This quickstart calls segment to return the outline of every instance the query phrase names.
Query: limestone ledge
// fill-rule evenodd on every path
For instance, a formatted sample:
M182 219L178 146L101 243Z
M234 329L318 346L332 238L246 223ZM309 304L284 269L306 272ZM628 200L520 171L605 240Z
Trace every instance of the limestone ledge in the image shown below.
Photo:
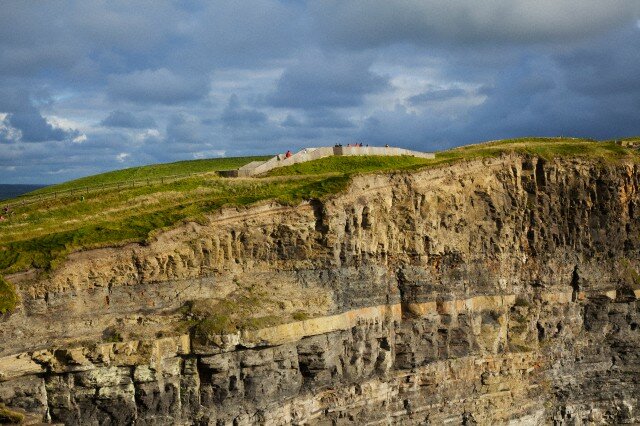
M273 346L296 341L304 337L328 333L334 331L350 329L360 323L373 322L385 322L401 320L401 304L367 307L349 311L339 314L300 321L275 326L256 330L244 330L239 333L241 344L246 347L267 346Z
M355 416L367 424L422 424L418 418L429 418L433 424L458 424L462 420L464 412L472 409L473 405L484 405L491 407L486 418L477 418L480 424L489 424L524 421L522 424L541 424L526 421L541 420L544 411L541 400L535 397L537 386L529 384L529 379L538 374L541 367L537 353L522 353L481 357L471 356L434 362L410 371L400 371L390 377L370 379L361 383L326 390L271 406L263 412L262 424L276 425L293 424L311 424L325 417L341 418L345 416ZM431 398L430 394L437 390L444 394L456 394L453 390L460 382L475 386L476 399L471 401L461 398ZM380 406L388 408L384 417L367 418L367 412L374 412ZM256 418L239 416L236 424L255 424ZM513 404L517 401L519 409L513 410Z
M188 335L141 341L137 340L124 342L97 344L93 346L70 348L55 348L17 354L0 358L0 381L4 381L25 375L42 373L49 371L56 373L84 371L107 366L131 366L144 364L154 367L163 359L179 355L185 355L190 353L190 339Z
M502 295L478 296L465 299L433 301L414 303L406 303L402 304L402 308L409 314L415 317L426 317L434 314L441 315L454 315L458 313L500 309L508 308L514 305L518 296L514 294ZM574 297L579 301L584 300L589 297L604 296L614 301L618 296L618 290L610 290L603 292L576 292L575 297L573 291L561 292L552 292L540 293L539 298L544 302L553 304L556 303L561 304L573 302ZM634 294L636 298L640 298L640 290L634 290Z
M403 314L415 317L426 317L432 315L453 315L457 314L509 308L516 303L517 296L513 294L507 295L479 296L466 299L372 306L348 311L339 314L283 324L256 330L242 330L235 334L221 335L216 345L203 345L191 340L189 334L152 340L139 340L111 343L103 343L85 347L47 349L16 354L0 358L0 382L27 375L43 373L48 371L57 373L83 371L106 366L124 366L147 365L155 369L163 359L187 354L208 355L234 351L239 346L250 348L265 346L275 346L297 341L305 337L325 334L341 330L347 330L359 324L402 321ZM551 292L539 294L540 299L546 303L561 304L571 303L575 296L578 301L591 297L603 296L615 301L617 294L616 289L601 293L577 293L577 297L571 292ZM633 295L640 300L640 290L635 290Z

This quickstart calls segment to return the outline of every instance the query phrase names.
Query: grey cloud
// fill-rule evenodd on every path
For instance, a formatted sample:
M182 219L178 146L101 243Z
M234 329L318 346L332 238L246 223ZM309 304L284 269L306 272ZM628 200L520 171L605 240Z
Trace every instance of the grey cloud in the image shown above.
M567 87L583 95L594 97L607 97L615 95L640 95L640 58L637 47L640 40L640 31L627 31L615 37L610 37L599 40L596 46L584 46L570 52L565 52L553 55L565 75ZM613 50L611 46L617 46Z
M450 130L453 122L428 114L418 114L409 112L400 106L391 111L375 113L366 120L358 135L358 139L372 145L383 145L387 143L408 148L429 151L445 149L461 142Z
M0 112L7 113L6 123L21 133L20 141L26 142L60 141L76 137L79 133L75 130L68 130L53 126L40 112L30 97L29 91L22 89L13 89L0 88Z
M304 126L303 122L298 118L292 115L293 114L288 114L285 119L280 124L284 127L295 128L299 128Z
M188 143L199 142L204 139L204 135L200 126L200 122L193 117L182 114L177 114L170 117L169 121L166 128L166 137L168 142L173 143Z
M11 113L8 116L8 120L11 125L22 132L21 140L24 142L60 141L74 137L80 134L76 131L70 131L52 126L35 108L29 110Z
M209 83L205 77L182 76L164 68L153 70L134 71L128 74L109 76L107 90L113 98L138 103L156 103L169 105L202 99L208 94Z
M189 16L182 11L179 6L172 2L149 0L140 0L133 5L127 2L101 2L89 1L79 2L68 8L65 12L69 15L68 22L76 31L82 33L86 42L93 47L101 46L108 47L117 46L118 50L138 55L146 55L150 50L155 53L156 48L171 41L174 37L178 36L183 32L180 28L187 23Z
M299 118L291 114L288 114L281 124L283 127L292 128L327 129L333 129L337 130L348 129L353 129L357 126L347 118L331 110L325 109L308 111L304 116L304 118Z
M0 17L0 73L5 75L22 76L29 76L37 74L45 70L65 68L70 66L86 53L86 49L81 47L82 43L77 37L73 37L73 33L67 25L57 26L51 25L52 22L62 22L69 18L64 10L53 3L45 5L26 2L5 2Z
M320 37L331 43L356 48L369 47L407 42L426 44L437 42L451 42L474 44L491 42L520 43L524 44L578 39L597 34L628 22L638 16L640 6L636 0L614 0L605 2L598 0L542 0L534 2L527 0L485 0L481 2L470 0L452 2L448 0L427 0L423 1L403 0L391 2L384 0L323 0L312 3L312 14Z
M256 64L267 63L275 58L287 57L299 47L308 43L308 26L302 5L274 0L248 0L240 2L226 2L202 3L196 19L190 19L190 34L195 42L185 49L177 50L172 54L180 61L187 61L200 67L215 65L252 67Z
M5 119L0 120L0 144L7 144L14 143L19 141L20 135L18 131L11 126L9 122Z
M249 125L257 125L267 122L267 115L255 109L243 108L241 105L237 95L233 94L230 98L227 105L221 115L221 119L224 124L231 127Z
M106 118L101 121L100 125L108 127L139 129L152 128L156 127L156 123L152 117L145 115L141 116L137 116L130 112L125 112L118 110L114 110Z
M388 81L385 77L375 74L369 70L371 63L371 58L364 56L355 56L337 55L329 57L320 54L307 56L296 65L287 69L277 83L275 90L267 99L268 103L274 107L311 109L315 108L336 107L348 107L357 106L361 104L366 94L378 92L388 88Z
M449 89L438 89L432 90L416 95L412 96L408 98L409 103L413 105L418 105L433 102L450 100L450 99L463 97L467 95L467 93L464 89L456 88L451 88Z

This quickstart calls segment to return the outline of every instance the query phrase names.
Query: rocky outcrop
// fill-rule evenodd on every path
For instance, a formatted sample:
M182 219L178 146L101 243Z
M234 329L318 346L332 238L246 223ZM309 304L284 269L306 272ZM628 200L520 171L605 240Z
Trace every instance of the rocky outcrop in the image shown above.
M37 420L70 424L428 424L571 424L640 422L640 223L638 219L640 171L635 163L604 163L575 159L544 160L533 157L506 156L411 173L368 175L355 178L346 193L292 207L264 204L242 210L227 210L212 216L207 223L192 223L157 235L151 243L74 253L64 265L47 277L32 272L8 277L21 294L21 306L0 323L0 402Z

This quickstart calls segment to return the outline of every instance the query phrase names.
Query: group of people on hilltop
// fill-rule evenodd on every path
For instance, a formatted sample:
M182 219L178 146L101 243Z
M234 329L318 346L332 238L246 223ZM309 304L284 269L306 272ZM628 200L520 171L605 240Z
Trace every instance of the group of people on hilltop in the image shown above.
M347 144L347 147L362 147L364 146L369 147L369 145L368 144L364 145L360 142L361 143L356 143L350 144L352 143ZM343 147L343 145L339 143L337 143L333 146L336 147Z

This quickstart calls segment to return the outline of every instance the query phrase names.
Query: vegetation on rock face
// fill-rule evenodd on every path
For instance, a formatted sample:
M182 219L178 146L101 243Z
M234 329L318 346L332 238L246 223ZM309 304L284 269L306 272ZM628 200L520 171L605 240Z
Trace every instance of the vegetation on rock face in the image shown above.
M24 414L8 409L5 405L0 403L0 424L21 424L24 420Z
M191 161L121 170L45 188L37 192L43 193L134 179L156 178L172 174L202 172L202 174L164 184L160 182L138 187L109 188L88 193L84 196L67 194L14 207L8 219L0 223L0 272L5 274L33 268L48 270L55 268L71 251L133 242L144 242L156 231L172 227L189 220L207 222L207 215L225 206L242 206L269 199L283 203L294 204L306 199L320 198L345 190L352 174L399 170L412 170L444 165L466 160L487 158L514 152L550 158L558 156L588 157L606 161L615 161L623 159L638 160L637 151L623 147L613 142L597 142L581 139L527 138L501 141L463 147L437 153L435 159L430 160L411 157L332 157L273 170L267 177L244 179L222 179L209 171L237 167L261 157L253 157Z
M0 314L4 314L13 310L18 302L18 296L15 289L13 285L4 279L0 275Z
M254 294L252 295L234 295L222 300L205 299L191 302L189 306L187 315L194 325L193 330L194 338L198 341L204 343L210 340L212 336L235 333L240 330L251 329L259 329L291 321L288 315L269 315L255 316L256 312L260 312L263 307L272 303L267 294Z
M288 287L284 280L276 284L268 281L261 281L257 283L244 284L234 281L235 290L222 298L210 299L201 299L188 302L183 309L183 314L186 321L186 328L191 330L196 341L203 343L211 342L216 336L235 333L244 330L256 330L277 325L310 319L314 317L326 315L333 300L330 293L320 291L316 288L309 287L303 290L297 287Z

